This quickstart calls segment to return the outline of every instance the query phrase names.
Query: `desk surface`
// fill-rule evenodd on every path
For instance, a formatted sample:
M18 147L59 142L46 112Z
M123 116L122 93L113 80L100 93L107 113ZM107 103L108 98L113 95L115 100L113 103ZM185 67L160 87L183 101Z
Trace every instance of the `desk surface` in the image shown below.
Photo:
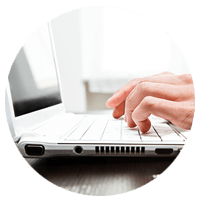
M174 158L148 158L114 157L61 157L59 158L31 159L26 159L29 164L41 175L48 180L57 185L70 191L82 194L100 196L119 194L133 190L153 180L156 176L160 174L173 162Z

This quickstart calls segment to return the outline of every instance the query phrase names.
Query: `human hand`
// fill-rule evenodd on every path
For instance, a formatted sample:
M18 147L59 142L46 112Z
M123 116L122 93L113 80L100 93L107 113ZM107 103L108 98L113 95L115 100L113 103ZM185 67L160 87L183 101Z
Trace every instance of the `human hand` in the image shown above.
M194 93L194 88L192 78L190 74L176 75L169 72L165 72L160 74L143 78L134 79L120 89L107 101L106 105L110 108L114 108L113 113L113 118L118 118L124 114L125 114L125 121L127 121L128 126L131 127L138 126L141 132L146 133L150 129L151 123L148 117L152 114L156 116L161 117L184 129L190 129L192 125L192 121L193 119L195 102Z
M124 115L125 109L125 103L126 99L131 91L141 82L146 80L145 79L149 78L150 77L146 77L144 78L137 78L132 80L124 86L116 91L113 95L112 97L107 100L106 104L108 108L114 108L113 112L113 116L114 118L118 118ZM163 73L155 75L153 76L159 76L170 75L174 75L170 72L163 72Z

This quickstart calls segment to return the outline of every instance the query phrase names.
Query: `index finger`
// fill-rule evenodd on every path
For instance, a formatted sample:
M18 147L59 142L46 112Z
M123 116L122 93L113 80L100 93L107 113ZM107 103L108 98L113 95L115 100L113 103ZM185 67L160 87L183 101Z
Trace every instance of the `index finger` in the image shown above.
M133 89L134 89L137 84L139 79L134 79L132 80L121 88L116 91L113 95L113 96L108 99L106 103L106 106L109 108L114 108L120 105L120 104L125 102L125 100L129 94L132 90Z
M140 104L132 113L132 118L142 133L146 133L150 128L151 124L148 118L151 114L155 115L155 116L163 118L163 119L171 121L172 123L175 122L174 124L176 124L177 120L172 120L177 118L177 113L179 113L181 116L181 111L178 112L177 108L177 102L175 102L163 99L162 99L149 96L147 97L145 97Z
M106 105L109 108L115 108L119 106L120 104L124 103L130 92L135 88L139 81L140 81L145 78L135 78L114 93L112 97L111 97L107 100ZM165 76L174 75L170 72L162 72L162 73L151 76L145 77L148 78L149 78L157 76Z
M114 93L112 97L107 100L106 105L108 108L114 108L120 105L126 98L126 93L123 88L122 86L122 88L118 90Z

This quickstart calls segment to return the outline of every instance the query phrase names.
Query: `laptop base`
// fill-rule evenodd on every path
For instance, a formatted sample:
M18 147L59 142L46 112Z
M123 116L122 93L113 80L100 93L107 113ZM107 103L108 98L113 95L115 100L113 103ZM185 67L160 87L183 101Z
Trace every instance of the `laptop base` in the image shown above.
M180 145L174 144L175 145L169 144L156 145L150 144L118 144L110 143L100 144L96 143L92 144L85 144L81 143L71 144L63 143L58 145L52 144L22 144L19 148L22 155L26 158L40 158L56 156L109 156L113 157L117 156L117 157L121 156L136 157L176 157L180 152L184 145L178 144ZM54 147L57 146L57 148Z

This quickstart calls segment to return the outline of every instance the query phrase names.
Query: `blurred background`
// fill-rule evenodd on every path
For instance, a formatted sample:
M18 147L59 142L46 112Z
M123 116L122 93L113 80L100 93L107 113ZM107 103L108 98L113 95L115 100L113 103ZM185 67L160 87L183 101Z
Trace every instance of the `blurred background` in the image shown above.
M91 111L107 109L105 105L107 99L118 89L130 81L131 79L151 75L165 71L170 71L176 74L189 73L187 63L182 54L170 36L159 27L147 19L135 13L116 8L104 7L88 7L73 11L62 15L45 24L30 36L18 54L14 62L9 75L9 79L12 97L14 102L15 115L17 116L60 103L62 98L67 112L73 112L77 113ZM53 40L50 40L48 25L51 31ZM56 75L55 62L60 71ZM59 82L56 80L59 75ZM61 89L61 94L59 91L59 86ZM57 55L54 58L53 54Z

